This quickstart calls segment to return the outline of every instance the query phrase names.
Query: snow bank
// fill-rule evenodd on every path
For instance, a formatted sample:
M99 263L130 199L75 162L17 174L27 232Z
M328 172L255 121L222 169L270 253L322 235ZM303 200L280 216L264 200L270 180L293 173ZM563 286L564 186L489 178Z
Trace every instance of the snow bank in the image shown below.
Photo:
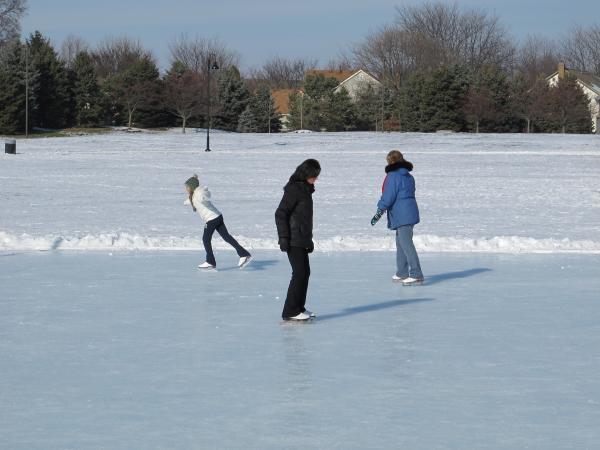
M25 251L72 250L150 251L161 250L171 251L178 250L202 250L201 239L191 237L163 236L145 236L127 233L106 233L95 235L88 234L79 236L34 236L27 234L15 235L0 231L0 251ZM458 252L521 253L577 253L600 254L600 242L588 240L552 239L538 239L515 236L501 236L489 238L465 238L430 235L416 235L414 241L419 252ZM395 251L395 244L392 237L336 237L316 241L316 251L325 252L352 251ZM254 250L269 250L278 249L277 239L247 238L238 235L239 240L244 246ZM216 239L213 246L218 249L231 249L223 241Z

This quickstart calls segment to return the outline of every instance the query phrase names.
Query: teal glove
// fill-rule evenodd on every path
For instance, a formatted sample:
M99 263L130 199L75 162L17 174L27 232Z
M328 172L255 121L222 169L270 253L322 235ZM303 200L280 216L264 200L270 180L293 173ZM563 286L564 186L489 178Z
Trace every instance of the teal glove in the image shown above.
M384 213L384 211L378 208L376 213L371 220L371 225L374 226L375 226Z

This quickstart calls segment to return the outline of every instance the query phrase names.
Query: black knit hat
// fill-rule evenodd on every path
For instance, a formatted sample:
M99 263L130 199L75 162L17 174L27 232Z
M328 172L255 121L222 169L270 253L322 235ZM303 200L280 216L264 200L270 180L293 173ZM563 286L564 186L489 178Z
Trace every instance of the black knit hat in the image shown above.
M307 159L298 166L295 171L292 177L293 178L298 180L305 181L311 178L315 178L319 176L321 171L321 167L318 161L314 159Z

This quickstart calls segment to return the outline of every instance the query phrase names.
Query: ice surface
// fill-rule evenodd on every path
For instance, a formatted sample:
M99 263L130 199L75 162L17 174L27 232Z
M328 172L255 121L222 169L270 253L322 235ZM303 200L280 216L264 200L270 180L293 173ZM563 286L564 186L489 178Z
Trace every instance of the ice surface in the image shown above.
M385 154L392 148L400 148L414 164L422 222L415 230L417 247L422 251L549 252L600 252L600 139L596 136L548 135L511 135L328 133L261 135L215 133L213 153L204 153L201 133L114 133L103 135L18 141L18 156L0 155L0 250L67 249L200 249L201 222L184 203L183 182L196 171L211 188L216 206L223 212L231 232L256 250L277 248L273 214L281 195L281 188L297 164L307 157L319 158L324 169L315 194L315 237L318 251L357 250L390 250L394 245L384 220L373 229L370 224L384 176Z
M600 440L600 255L539 255L423 254L422 264L429 281L426 286L406 288L392 283L393 253L318 253L312 256L313 273L308 306L321 316L308 325L281 325L279 316L289 275L288 265L279 252L260 252L248 270L237 271L235 253L217 252L220 272L198 273L194 266L203 259L200 252L81 253L77 252L3 253L0 263L0 449L156 449L160 448L284 449L594 449Z

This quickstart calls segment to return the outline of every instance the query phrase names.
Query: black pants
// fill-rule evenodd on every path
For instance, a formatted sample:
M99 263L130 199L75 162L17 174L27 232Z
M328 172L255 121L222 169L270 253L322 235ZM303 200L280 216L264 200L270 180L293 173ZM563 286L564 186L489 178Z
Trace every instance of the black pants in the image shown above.
M224 241L233 246L239 257L250 256L250 253L239 244L229 233L224 223L223 215L206 223L203 236L203 242L206 252L206 262L216 267L216 262L211 243L214 232L217 231Z
M287 296L282 314L283 319L293 317L305 311L305 306L310 274L310 268L308 252L306 249L298 247L291 247L288 256L292 269L292 277L289 286Z

